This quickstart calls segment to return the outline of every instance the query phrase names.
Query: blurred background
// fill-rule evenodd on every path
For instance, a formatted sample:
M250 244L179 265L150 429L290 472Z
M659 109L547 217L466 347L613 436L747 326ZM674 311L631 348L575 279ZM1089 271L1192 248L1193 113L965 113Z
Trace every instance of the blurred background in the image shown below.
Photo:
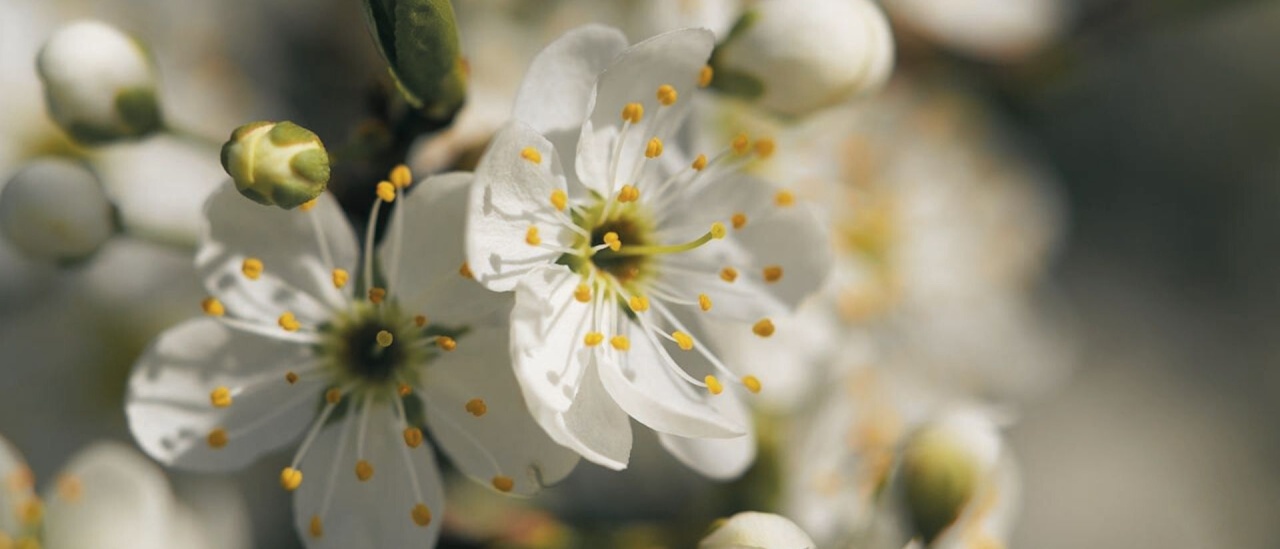
M1273 547L1274 518L1280 515L1280 369L1280 346L1270 336L1280 316L1280 3L1257 0L956 0L943 9L937 2L885 1L896 44L895 76L879 95L860 99L838 131L882 150L967 151L982 158L958 200L969 200L993 181L1015 178L1031 199L979 198L973 207L1002 209L983 242L1036 240L1019 285L1032 286L1050 352L1036 346L1019 372L998 371L1002 383L1048 362L1061 363L1015 391L1019 419L1006 432L1020 475L1020 510L1008 547ZM87 159L120 210L140 228L193 236L204 195L224 179L216 149L235 126L257 119L292 119L338 143L362 118L384 70L355 2L344 0L272 0L233 4L214 0L1 0L0 5L0 183L34 158L52 154ZM122 407L126 377L137 356L160 330L200 311L189 247L117 237L88 260L65 266L33 261L0 240L0 433L22 451L38 479L50 479L79 448L98 439L131 442ZM532 501L513 502L460 481L449 489L454 515L443 546L479 547L493 529L507 528L511 546L555 545L555 539L606 540L618 547L687 546L711 519L739 509L777 505L767 491L787 469L768 448L746 479L725 485L700 479L640 440L630 469L619 475L584 462L568 481ZM422 140L412 159L418 172L467 165L501 121L529 58L562 31L590 20L618 25L634 40L663 29L698 23L722 32L732 23L737 2L455 0L465 53L473 69L470 102L451 131ZM147 43L160 69L163 109L187 133L87 150L74 145L48 119L34 65L36 51L57 25L86 16L108 21ZM276 455L241 473L202 476L168 471L180 497L197 497L212 485L233 487L228 534L260 547L294 547L287 495L277 488L276 473L289 456ZM898 161L845 149L834 154L855 168ZM1023 344L1024 336L1016 330L989 345L1001 353ZM964 231L975 218L959 216L936 231ZM986 267L1009 259L996 254L968 258ZM780 423L778 439L808 422ZM926 176L944 178L957 173L942 168Z

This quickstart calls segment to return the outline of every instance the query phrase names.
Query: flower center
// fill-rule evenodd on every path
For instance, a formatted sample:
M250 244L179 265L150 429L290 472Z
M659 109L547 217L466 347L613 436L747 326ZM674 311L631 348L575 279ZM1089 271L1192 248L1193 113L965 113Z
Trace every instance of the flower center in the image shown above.
M606 248L591 256L590 260L596 269L612 275L619 283L628 284L641 278L650 257L643 255L620 255L607 249L606 235L612 234L608 241L616 239L629 245L643 245L647 242L646 231L635 217L627 216L620 216L603 223L591 230L590 247L606 246Z
M427 359L422 330L414 325L412 320L401 314L398 305L386 302L376 305L364 301L353 304L352 309L341 315L323 330L324 336L321 349L326 365L340 380L359 382L364 385L382 386L397 381L410 382L416 375L415 369L410 367Z

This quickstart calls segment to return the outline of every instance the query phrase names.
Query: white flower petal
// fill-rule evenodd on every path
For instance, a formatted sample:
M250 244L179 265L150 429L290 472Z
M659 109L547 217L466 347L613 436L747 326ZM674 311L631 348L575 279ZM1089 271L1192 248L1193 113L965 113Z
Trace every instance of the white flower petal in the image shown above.
M60 487L58 482L50 484L45 496L44 546L52 549L90 547L105 549L167 549L172 515L176 502L163 472L155 465L133 449L118 443L100 443L81 450L62 471L58 481L67 484Z
M757 450L755 433L749 410L735 389L727 389L711 401L714 407L723 415L738 421L747 427L747 434L739 437L724 439L698 438L687 438L659 432L659 439L663 447L681 462L703 475L713 479L728 480L740 477L754 461Z
M416 448L409 448L404 441L400 422L386 400L370 405L363 457L373 468L373 475L364 482L356 477L358 426L361 420L352 410L359 410L360 406L351 406L347 417L326 427L321 431L300 467L304 479L294 496L294 518L298 536L311 548L369 549L391 547L433 547L439 535L445 512L443 485L430 443L424 442ZM426 505L431 517L426 527L415 523L413 510L417 504ZM311 531L314 517L319 517L322 535L316 538Z
M397 207L390 222L388 235L378 250L380 262L389 272L391 294L408 314L425 314L431 319L449 324L463 324L510 305L510 298L489 291L475 281L459 274L460 266L466 261L464 229L472 175L467 173L455 173L429 178L415 186Z
M621 32L614 28L592 24L570 30L550 44L533 59L517 94L513 116L544 135L568 131L575 137L588 113L588 105L598 76L629 44Z
M359 250L355 235L335 199L328 193L323 193L312 211L288 210L258 204L241 196L229 182L211 195L206 205L206 216L208 220L196 258L197 270L208 292L223 302L229 314L240 317L273 320L284 311L292 312L301 320L320 321L327 318L326 306L339 307L345 304L350 288L339 290L333 284L332 270L340 267L355 276ZM262 261L263 271L257 281L246 277L242 269L247 257ZM332 266L324 262L318 235L313 227L313 216L317 218L333 260Z
M578 455L562 447L546 435L531 416L512 372L506 325L475 329L460 337L455 351L442 354L429 365L422 383L423 399L427 405L426 420L435 441L462 472L488 486L499 474L514 480L513 492L528 495L567 476L578 462ZM479 398L487 408L483 415L475 416L467 410L467 402Z
M14 445L0 436L0 534L6 533L15 538L21 531L19 520L21 507L34 496L32 474L24 458Z
M167 465L196 470L231 470L248 464L258 456L294 441L315 415L324 383L314 377L303 377L295 384L289 384L284 377L289 370L302 371L312 360L310 348L296 343L280 341L230 328L214 319L203 318L187 321L161 334L139 360L130 379L126 408L131 429L140 446L155 459ZM211 392L222 385L233 391L232 405L220 408L211 405ZM225 447L212 448L207 438L214 429L224 429L229 436Z
M566 212L557 212L550 201L554 190L566 191L566 184L556 151L547 139L523 123L516 120L499 131L477 168L471 192L468 211L466 248L469 268L479 282L493 291L511 291L521 276L536 267L553 263L562 253L528 243L529 229L536 226L542 243L563 247L571 246L573 233L564 226L569 223ZM538 163L526 158L524 152L528 147L538 152Z
M699 543L699 549L811 549L817 546L808 535L791 521L779 515L755 512L744 512L733 516Z

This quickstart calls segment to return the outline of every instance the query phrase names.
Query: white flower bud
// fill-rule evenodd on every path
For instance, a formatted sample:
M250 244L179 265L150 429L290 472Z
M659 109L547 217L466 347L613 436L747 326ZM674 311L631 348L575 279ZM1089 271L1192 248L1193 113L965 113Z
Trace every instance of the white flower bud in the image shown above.
M922 428L911 437L903 451L901 474L907 507L913 528L929 544L957 520L986 483L993 482L993 474L999 461L1002 443L997 427L987 416L975 410L959 409L950 412Z
M729 549L752 548L788 549L812 549L817 546L812 539L793 522L779 515L755 512L741 512L715 526L712 532L699 543L699 549Z
M893 65L893 41L887 20L878 7L868 0L808 0L801 6L790 0L764 0L745 13L713 58L714 84L718 89L755 100L760 106L784 115L799 116L842 102L859 93L879 87L887 80Z
M72 161L47 159L33 162L13 176L0 193L0 229L12 244L26 255L39 260L73 261L85 258L94 252L116 232L117 226L113 207L97 177L82 165Z
M163 127L161 116L157 102L155 70L148 55L137 41L113 27L97 21L78 21L62 27L45 43L37 57L37 68L44 86L48 110L52 118L76 140L89 144L100 144L120 139L141 137Z
M246 197L265 205L274 205L286 209L291 209L317 197L324 191L330 176L329 157L320 139L311 131L289 121L277 122L262 121L247 124L236 129L221 150L222 166L233 179L237 189Z

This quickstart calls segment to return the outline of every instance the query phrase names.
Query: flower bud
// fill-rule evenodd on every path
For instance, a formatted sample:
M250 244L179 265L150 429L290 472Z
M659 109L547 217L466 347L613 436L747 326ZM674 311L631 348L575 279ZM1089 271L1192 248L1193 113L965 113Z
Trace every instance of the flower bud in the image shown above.
M741 512L714 525L711 533L700 542L699 549L734 549L750 547L777 549L811 549L817 546L813 540L793 522L779 515L756 512Z
M714 77L712 84L718 90L755 101L764 108L786 116L801 116L844 101L859 93L879 87L888 79L893 63L893 43L888 22L878 7L868 0L811 0L801 8L786 0L763 0L743 14L713 56Z
M915 535L920 535L928 545L957 520L982 487L991 482L1001 449L1001 439L996 427L987 417L975 411L963 410L950 413L918 430L907 443L902 456L901 477L908 514Z
M223 167L232 178L240 193L258 203L291 209L317 197L324 191L330 176L329 156L318 136L309 130L289 121L277 122L261 121L244 125L233 131L229 141L222 146L221 159Z
M31 163L12 177L0 193L0 229L11 243L27 256L37 259L61 261L72 261L85 258L93 253L117 231L115 211L97 177L79 163L66 160L45 159Z
M148 55L137 41L113 27L97 21L79 21L63 26L44 44L37 57L37 68L44 87L47 107L53 120L75 139L86 144L101 144L121 139L138 138L160 129L163 124L156 97L156 81L154 67Z

